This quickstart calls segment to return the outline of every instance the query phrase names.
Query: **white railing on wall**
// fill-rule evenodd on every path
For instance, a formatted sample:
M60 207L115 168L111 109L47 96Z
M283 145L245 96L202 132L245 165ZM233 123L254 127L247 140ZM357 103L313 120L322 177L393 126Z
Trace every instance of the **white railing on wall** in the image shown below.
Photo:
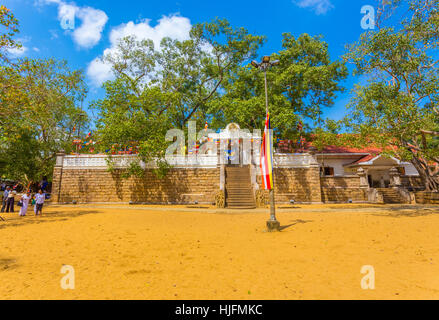
M309 167L313 165L318 165L317 161L316 161L315 157L310 154L275 154L274 157L274 165L275 167L286 168L292 168Z
M69 168L107 168L108 164L109 160L114 168L125 168L138 159L136 155L115 155L111 156L103 155L64 155L62 161L59 161L62 159L57 159L57 163L62 162L62 167ZM217 167L220 162L218 156L212 155L198 155L200 156L186 157L176 156L167 158L168 163L174 167L179 168L196 168L194 167L204 168ZM315 157L309 154L274 154L274 163L275 167L286 168L292 168L309 167L313 165L318 165ZM147 164L141 163L139 164L143 167L153 167L154 163ZM258 165L259 163L259 159L254 159L253 164Z
M62 166L68 168L107 168L109 162L115 168L125 168L138 159L136 155L115 155L111 156L103 155L68 155L63 158ZM169 164L176 168L183 167L199 167L203 168L210 167L216 167L218 163L218 158L216 156L202 155L204 156L192 157L183 157L177 156L168 158L167 160ZM146 165L141 160L140 165L143 167L154 167L154 163L150 163Z
M107 159L111 161L114 167L129 167L130 163L136 160L137 156L126 155L122 155L112 156L111 158L106 155L70 155L64 157L63 163L63 167L87 167L85 168L94 167L107 167L108 165Z

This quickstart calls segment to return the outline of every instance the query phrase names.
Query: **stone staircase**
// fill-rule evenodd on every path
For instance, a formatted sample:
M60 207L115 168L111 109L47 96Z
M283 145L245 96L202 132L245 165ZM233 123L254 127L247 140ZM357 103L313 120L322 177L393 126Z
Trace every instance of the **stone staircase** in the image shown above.
M256 206L253 191L251 184L250 170L249 166L225 166L225 174L226 202L226 207L234 209L252 209L256 208Z
M377 188L378 193L382 195L384 204L385 203L392 204L399 204L404 203L404 200L398 192L398 191L392 188Z

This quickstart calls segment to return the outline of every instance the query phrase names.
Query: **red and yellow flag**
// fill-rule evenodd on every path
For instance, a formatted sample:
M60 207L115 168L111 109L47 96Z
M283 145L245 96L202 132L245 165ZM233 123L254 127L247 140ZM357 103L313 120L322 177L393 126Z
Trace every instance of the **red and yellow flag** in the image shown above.
M270 191L273 187L273 169L272 146L272 139L270 127L270 122L269 113L267 113L265 125L264 133L261 146L260 161L260 165L262 177L262 188Z

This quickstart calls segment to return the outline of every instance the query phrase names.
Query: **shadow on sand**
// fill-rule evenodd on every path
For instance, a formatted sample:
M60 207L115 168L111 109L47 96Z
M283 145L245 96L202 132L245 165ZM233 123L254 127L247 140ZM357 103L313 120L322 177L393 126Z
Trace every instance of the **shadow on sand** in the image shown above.
M18 213L12 217L4 217L6 221L0 221L0 229L11 227L15 227L32 224L36 224L50 222L61 221L65 221L77 217L84 215L90 214L94 214L99 213L99 211L93 210L77 210L79 211L63 212L58 212L58 211L47 213L45 214L43 211L43 215L38 217L33 214L33 212L27 214L27 216L23 217L18 216Z
M439 214L439 207L417 207L406 205L399 206L391 207L386 208L381 214L372 214L373 216L388 217L398 218L405 217L418 217L431 215L435 214Z
M282 231L292 226L299 224L303 224L313 222L313 220L308 220L296 219L298 220L293 220L292 223L288 224L289 225L280 226L280 229L278 230Z
M18 267L17 262L17 260L13 258L0 258L0 271L11 269Z

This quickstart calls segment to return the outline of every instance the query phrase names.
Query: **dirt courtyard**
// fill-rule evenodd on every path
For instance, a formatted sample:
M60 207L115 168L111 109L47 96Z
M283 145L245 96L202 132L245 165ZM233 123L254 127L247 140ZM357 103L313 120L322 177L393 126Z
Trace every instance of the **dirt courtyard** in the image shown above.
M81 205L75 206L50 206L45 209L43 217L36 218L31 209L26 217L20 218L17 213L2 214L6 221L0 221L0 298L5 299L439 299L439 206L386 205L353 205L305 205L285 206L278 209L278 217L283 230L278 233L265 233L265 222L268 216L268 210L237 211L198 207L176 206ZM63 264L74 267L75 290L61 289L61 281L65 275L61 271ZM375 273L375 289L363 290L360 284L365 275L360 272L364 265L372 266Z

